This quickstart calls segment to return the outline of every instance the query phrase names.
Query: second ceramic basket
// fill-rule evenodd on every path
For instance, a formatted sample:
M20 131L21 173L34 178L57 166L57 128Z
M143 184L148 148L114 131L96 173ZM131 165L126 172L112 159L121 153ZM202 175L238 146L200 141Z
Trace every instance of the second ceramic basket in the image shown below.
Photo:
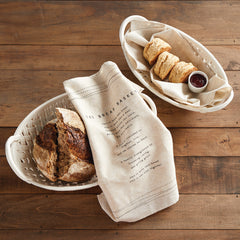
M120 27L119 34L121 44L123 52L129 67L138 80L147 88L156 95L163 100L177 107L192 111L204 113L209 112L213 112L221 109L227 106L232 100L234 95L233 91L232 89L227 99L222 103L215 106L207 107L202 108L184 104L179 102L168 96L163 94L155 88L151 82L149 75L145 73L147 72L138 71L134 65L131 61L126 47L127 41L125 38L126 34L131 31L131 22L136 21L148 22L148 26L153 29L154 33L155 27L157 32L156 24L160 24L164 26L168 29L174 30L175 31L190 43L192 47L198 51L204 61L213 69L214 73L221 77L224 81L228 83L228 79L222 67L213 54L209 52L207 48L193 38L188 35L180 30L166 24L161 23L152 21L148 21L145 17L134 15L125 19L122 23Z

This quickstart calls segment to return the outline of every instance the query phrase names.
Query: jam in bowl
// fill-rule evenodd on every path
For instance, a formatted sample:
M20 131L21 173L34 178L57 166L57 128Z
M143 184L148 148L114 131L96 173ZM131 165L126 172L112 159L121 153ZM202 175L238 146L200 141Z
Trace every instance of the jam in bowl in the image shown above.
M204 72L200 71L195 71L191 73L188 78L188 85L190 90L195 93L199 93L203 91L204 91L207 86L208 82L208 77Z

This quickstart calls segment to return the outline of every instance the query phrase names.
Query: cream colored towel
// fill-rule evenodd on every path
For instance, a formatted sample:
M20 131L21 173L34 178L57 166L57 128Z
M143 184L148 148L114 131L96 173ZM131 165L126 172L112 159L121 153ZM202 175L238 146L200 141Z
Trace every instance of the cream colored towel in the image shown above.
M175 173L172 138L170 133L159 119L150 109L140 95L140 93L143 89L130 81L122 75L116 64L109 62L105 62L97 74L87 77L74 78L64 82L64 87L76 109L84 120L89 138L94 160L99 185L103 191L98 197L99 202L104 211L116 222L120 221L133 222L139 220L170 206L177 202L179 197Z

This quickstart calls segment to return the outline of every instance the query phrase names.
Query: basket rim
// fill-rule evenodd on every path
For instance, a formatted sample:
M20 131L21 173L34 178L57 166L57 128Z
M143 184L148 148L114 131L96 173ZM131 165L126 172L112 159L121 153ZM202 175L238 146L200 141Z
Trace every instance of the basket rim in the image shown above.
M33 115L41 109L42 109L48 105L50 103L61 99L62 98L67 96L67 93L63 93L63 94L58 95L50 99L49 99L38 106L31 111L21 122L18 126L14 134L14 135L18 135L20 130L24 125L25 122L27 122L28 118Z

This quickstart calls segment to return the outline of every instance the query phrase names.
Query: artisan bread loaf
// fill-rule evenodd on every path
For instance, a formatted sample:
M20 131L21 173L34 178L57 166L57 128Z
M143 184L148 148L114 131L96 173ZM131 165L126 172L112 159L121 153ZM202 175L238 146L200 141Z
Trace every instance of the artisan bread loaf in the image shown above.
M86 132L85 127L80 117L76 112L66 109L61 108L57 108L56 111L57 120L58 140L58 151L59 155L58 162L58 179L69 182L84 182L90 180L95 173L95 169L93 163L91 151L89 144L88 139Z
M176 56L166 51L165 51L159 55L156 63L154 67L154 73L159 76L161 80L164 80L175 65L179 62L179 58Z
M161 53L165 51L169 51L171 50L171 46L166 42L159 38L155 38L145 46L143 53L144 58L148 61L150 65L153 65L156 61L156 60Z
M67 109L57 108L56 113L57 119L46 124L34 141L33 156L38 168L49 180L53 181L62 180L68 182L85 182L91 179L95 173L92 156L85 127L79 115L75 112Z
M57 157L58 159L57 150L57 132L56 125L55 121L51 121L45 125L43 129L36 138L34 142L33 152L33 156L36 162L38 168L43 174L46 177L52 181L56 181L57 179Z
M174 83L182 83L187 82L188 77L193 71L197 71L198 69L191 63L187 63L183 61L179 62L173 67L173 68L169 76L169 80Z

